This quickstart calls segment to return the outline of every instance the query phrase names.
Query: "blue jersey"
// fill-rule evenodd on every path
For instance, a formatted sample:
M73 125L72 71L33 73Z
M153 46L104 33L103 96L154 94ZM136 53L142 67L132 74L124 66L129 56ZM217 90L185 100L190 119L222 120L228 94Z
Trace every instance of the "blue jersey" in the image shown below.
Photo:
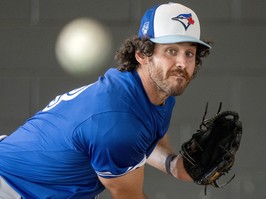
M0 175L24 198L91 198L103 191L104 187L98 179L97 175L106 178L111 178L121 176L143 165L160 139L164 136L169 126L172 111L175 101L174 97L169 97L163 106L156 106L151 103L143 87L137 72L121 72L116 69L110 69L93 84L79 88L57 97L45 108L32 117L23 125L0 143Z

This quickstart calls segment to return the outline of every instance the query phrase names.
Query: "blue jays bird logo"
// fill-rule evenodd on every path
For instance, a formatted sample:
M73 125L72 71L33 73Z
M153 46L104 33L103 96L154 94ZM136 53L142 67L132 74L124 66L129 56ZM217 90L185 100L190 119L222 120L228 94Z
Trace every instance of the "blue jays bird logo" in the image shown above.
M179 14L178 16L171 18L174 20L178 21L184 26L185 30L187 30L189 26L194 24L195 22L192 17L192 14L190 13L188 14Z

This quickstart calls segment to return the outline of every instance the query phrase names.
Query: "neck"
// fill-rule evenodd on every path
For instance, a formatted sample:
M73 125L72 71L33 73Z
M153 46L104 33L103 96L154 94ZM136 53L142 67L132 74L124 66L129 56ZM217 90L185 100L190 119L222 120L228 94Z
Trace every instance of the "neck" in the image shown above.
M148 72L143 71L138 68L137 71L139 75L143 85L144 89L146 92L148 96L148 97L152 104L157 105L164 105L165 101L166 100L168 96L164 95L166 94L160 90L157 85L153 84L155 83L150 80L150 78Z

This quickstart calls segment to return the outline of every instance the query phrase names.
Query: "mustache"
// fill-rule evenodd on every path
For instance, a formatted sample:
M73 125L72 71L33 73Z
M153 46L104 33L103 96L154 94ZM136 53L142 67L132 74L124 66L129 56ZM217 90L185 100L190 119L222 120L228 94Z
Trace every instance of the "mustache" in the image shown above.
M190 80L191 78L187 71L183 69L179 68L176 69L169 72L171 73L168 75L180 76L184 77L186 80Z

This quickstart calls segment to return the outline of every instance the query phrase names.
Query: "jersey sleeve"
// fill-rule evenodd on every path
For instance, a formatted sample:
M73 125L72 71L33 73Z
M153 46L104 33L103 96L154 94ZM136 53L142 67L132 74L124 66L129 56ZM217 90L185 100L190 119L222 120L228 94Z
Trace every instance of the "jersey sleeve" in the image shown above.
M144 123L132 114L129 113L114 112L110 113L106 113L97 115L92 117L82 125L82 127L77 134L78 136L77 142L83 147L83 149L88 151L88 154L91 159L92 166L97 174L102 177L107 178L117 177L125 174L145 164L146 160L146 153L152 141L152 137L149 131L145 127Z

